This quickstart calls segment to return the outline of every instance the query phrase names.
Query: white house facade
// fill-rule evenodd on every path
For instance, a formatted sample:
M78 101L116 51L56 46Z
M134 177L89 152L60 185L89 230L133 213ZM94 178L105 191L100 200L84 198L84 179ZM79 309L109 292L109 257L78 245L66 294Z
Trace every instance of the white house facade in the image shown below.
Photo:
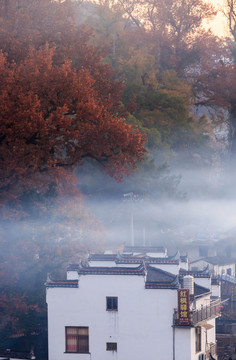
M141 263L138 254L126 254L117 256L103 255L91 257L91 264L69 265L67 275L67 280L54 281L49 279L46 284L47 291L49 350L49 360L142 360L195 360L216 359L215 318L220 315L221 302L219 298L212 299L211 284L210 276L199 272L195 274L198 283L194 282L194 273L190 274L185 270L176 274L177 264L174 259L169 259L170 265L167 257L162 257L162 261L148 256L143 257ZM173 272L163 270L163 265L169 270L171 265ZM201 285L201 278L204 283L208 288ZM162 268L158 268L158 262Z

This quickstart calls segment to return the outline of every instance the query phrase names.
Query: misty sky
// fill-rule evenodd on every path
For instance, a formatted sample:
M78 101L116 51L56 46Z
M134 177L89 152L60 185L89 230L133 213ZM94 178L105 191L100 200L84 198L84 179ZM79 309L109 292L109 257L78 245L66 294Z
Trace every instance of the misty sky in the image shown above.
M236 227L236 199L235 174L230 166L227 168L223 166L199 168L173 168L172 173L181 175L181 181L179 185L179 190L186 193L186 198L182 200L162 199L154 201L151 199L141 199L133 203L133 209L130 203L125 201L122 197L114 199L104 197L100 198L93 197L86 200L87 205L97 218L102 220L107 230L107 242L125 243L130 243L130 232L131 214L133 211L135 240L137 244L142 244L144 239L143 231L145 234L146 244L156 245L171 242L176 243L190 241L195 239L199 233L217 233L220 237L225 233Z
M228 34L227 23L227 22L224 16L220 10L221 10L225 0L206 0L206 2L210 2L211 3L215 6L218 11L217 15L214 20L205 25L208 29L208 27L211 28L214 33L219 36L225 36L225 34Z

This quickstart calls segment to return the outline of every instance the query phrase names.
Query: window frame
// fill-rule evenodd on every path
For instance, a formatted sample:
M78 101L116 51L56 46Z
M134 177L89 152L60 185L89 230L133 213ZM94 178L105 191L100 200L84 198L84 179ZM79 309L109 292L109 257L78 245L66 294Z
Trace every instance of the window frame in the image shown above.
M106 345L106 351L116 351L117 353L117 342L107 342Z
M89 354L89 327L87 326L65 326L65 353L72 353L79 354L77 353L84 354ZM76 339L76 351L69 351L68 349L69 345L68 343L69 335L74 335ZM68 334L68 329L73 329L77 330L77 333L73 334ZM79 334L79 329L87 330L87 334L85 335ZM81 345L78 340L82 340L86 342L86 345L81 346Z
M116 296L107 296L106 299L106 311L118 311L118 297ZM111 306L107 303L110 301L111 301Z

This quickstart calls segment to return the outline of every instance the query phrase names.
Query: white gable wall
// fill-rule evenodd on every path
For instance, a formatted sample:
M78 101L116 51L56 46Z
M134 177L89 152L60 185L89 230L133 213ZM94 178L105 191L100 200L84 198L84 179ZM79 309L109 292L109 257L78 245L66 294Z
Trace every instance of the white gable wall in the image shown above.
M96 261L90 260L89 262L89 266L94 267L116 267L116 265L115 261Z
M78 271L67 271L67 280L77 280L79 278L78 273Z
M123 360L133 359L138 360L146 359L151 360L169 360L173 358L173 341L172 326L174 308L177 308L177 291L168 289L144 289L145 284L143 276L116 275L112 276L100 275L86 275L80 277L79 288L47 288L48 318L49 344L49 360L91 359L89 354L65 354L65 326L89 326L89 346L92 360L108 360L112 359ZM106 296L118 296L118 311L106 311ZM118 352L106 351L106 342L117 342Z
M216 343L215 330L215 319L210 320L203 322L208 325L212 325L212 329L207 329L199 323L198 325L201 326L201 351L196 352L196 341L195 328L189 328L179 327L175 328L175 337L174 335L175 341L175 360L198 360L200 354L205 354L205 351L210 343L214 344Z
M178 275L179 273L179 265L177 264L167 264L169 263L165 264L166 263L158 264L153 263L149 265L153 266L152 267L163 270L167 272L171 273L175 275Z
M189 270L189 266L188 262L181 262L180 260L180 268L181 268L187 271Z
M231 274L231 276L235 277L235 264L233 263L234 264L220 265L218 267L218 274L216 275L227 275L228 274L228 270L230 270Z
M209 277L205 278L201 277L194 277L194 282L199 285L208 289L211 290L211 278Z
M227 275L227 270L230 269L231 269L231 276L235 276L235 264L229 262L229 264L223 265L214 265L210 263L205 260L201 259L190 264L190 269L193 270L202 270L206 268L206 266L209 266L209 270L217 276L220 275Z
M216 297L220 298L221 294L221 285L219 284L215 285L211 285L211 290L212 294L211 295L212 297Z
M168 257L167 252L167 251L163 252L151 253L146 253L147 256L151 257L160 258L158 257L163 258L161 257L165 258Z
M173 329L174 333L175 351L175 360L192 360L191 355L192 350L191 347L191 329L186 327L177 327Z

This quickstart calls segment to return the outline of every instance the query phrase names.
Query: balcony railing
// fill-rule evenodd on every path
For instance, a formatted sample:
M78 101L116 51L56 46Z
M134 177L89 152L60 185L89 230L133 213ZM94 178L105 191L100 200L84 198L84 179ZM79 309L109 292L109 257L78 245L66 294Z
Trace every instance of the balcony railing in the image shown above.
M190 319L189 326L193 326L203 321L214 317L218 317L221 315L221 311L223 307L223 305L227 300L222 301L220 300L215 300L217 301L213 301L207 306L203 306L201 309L190 311ZM178 319L178 313L177 309L175 309L174 318L174 324L177 325L179 324Z
M204 320L206 320L213 317L217 317L220 316L222 308L222 301L218 300L211 303L210 304L210 305L202 307L201 309L193 311L191 315L192 315L192 323L195 324L196 324Z

